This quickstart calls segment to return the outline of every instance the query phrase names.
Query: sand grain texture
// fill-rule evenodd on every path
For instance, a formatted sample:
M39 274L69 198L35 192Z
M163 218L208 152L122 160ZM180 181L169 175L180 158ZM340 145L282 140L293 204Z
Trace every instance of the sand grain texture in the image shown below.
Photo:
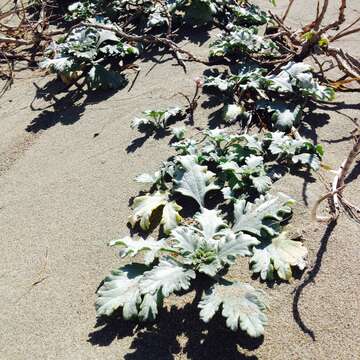
M186 303L193 294L169 302L180 307L161 313L158 324L151 328L137 330L133 324L119 322L95 329L95 290L110 270L121 265L115 250L106 247L107 241L129 232L126 226L129 199L143 188L132 180L138 173L155 171L162 160L172 153L168 144L169 136L161 139L142 139L139 133L130 129L130 121L143 110L153 107L183 104L183 98L171 96L181 91L190 95L193 91L193 77L203 74L205 66L190 63L187 76L166 54L157 66L152 58L140 64L142 70L131 91L127 88L115 94L91 95L86 102L54 113L51 109L35 112L28 109L35 93L33 82L43 86L49 79L36 77L17 81L13 87L0 101L0 124L2 131L0 146L0 239L2 249L0 267L0 360L65 360L120 359L133 360L202 359L220 360L241 359L289 360L302 359L360 359L360 269L359 226L343 215L334 229L310 222L310 209L324 189L320 182L297 175L288 175L274 186L274 191L281 190L298 200L292 225L301 231L309 251L310 269L291 284L275 284L271 289L255 280L254 285L265 288L270 298L271 310L264 339L251 341L242 334L230 333L219 320L208 329L198 319L198 311ZM338 94L336 112L319 108L306 121L300 132L325 146L325 162L336 168L347 154L352 145L348 137L354 125L350 118L360 117L359 94ZM360 204L360 164L359 160L350 176L352 180L345 193L355 203ZM305 23L312 15L311 1L300 2L289 15L292 23ZM339 44L360 56L358 35ZM215 110L199 108L194 125L203 126L207 124L206 116ZM242 280L249 281L249 273L244 262L231 272ZM199 55L206 56L209 42L186 45ZM360 3L352 0L348 10L352 17L360 13ZM133 146L128 147L134 139L138 139ZM279 1L281 10L286 2Z

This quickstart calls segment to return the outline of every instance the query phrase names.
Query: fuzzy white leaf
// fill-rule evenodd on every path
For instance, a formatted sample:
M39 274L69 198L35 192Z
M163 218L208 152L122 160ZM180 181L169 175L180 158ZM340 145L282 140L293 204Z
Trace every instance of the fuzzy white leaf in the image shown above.
M290 214L292 209L288 206L294 205L294 201L286 195L280 193L275 197L270 195L262 196L255 201L255 203L246 202L246 200L238 200L234 205L234 224L233 229L235 232L240 231L244 231L256 235L261 235L261 229L272 235L276 234L276 229L270 224L266 224L263 220L271 220L275 224L283 219L283 215Z
M232 264L237 256L246 256L251 255L250 248L258 244L259 244L259 240L252 236L241 232L235 233L229 229L225 229L223 232L224 237L221 238L217 241L219 242L218 249L218 257L223 263Z
M120 251L120 257L132 256L136 256L139 252L146 251L145 258L145 264L149 264L152 263L162 250L169 249L164 239L160 240L155 240L150 237L145 240L141 238L135 240L130 237L124 237L126 238L111 241L109 245L114 246L123 247Z
M218 230L226 225L224 221L220 216L218 211L215 210L203 209L203 211L195 216L196 221L199 223L205 240L209 240L210 239L216 234Z
M251 285L235 282L228 285L215 284L208 292L204 294L199 305L201 319L205 322L209 322L222 305L222 314L226 319L226 324L231 330L235 331L239 328L247 332L250 337L260 337L264 332L264 327L267 323L265 312L267 305L264 299L264 295L262 291L254 289Z
M312 169L316 171L320 169L321 163L320 158L315 154L305 153L301 153L303 154L296 155L292 157L292 159L293 163L297 163L299 162L302 164L310 166L311 168Z
M179 160L184 170L181 174L177 177L176 182L178 186L176 190L185 196L191 197L196 200L199 205L203 208L205 204L205 197L206 193L212 190L219 189L213 182L214 178L214 174L206 169L207 167L198 165L195 160L195 156L188 155L179 157Z
M137 197L134 199L133 206L134 215L132 215L129 219L130 224L133 226L140 220L140 225L142 229L147 230L150 226L150 218L154 210L155 210L161 206L163 206L167 203L168 197L166 193L160 192L159 191L155 193Z
M282 232L280 235L272 239L270 243L266 246L261 246L258 248L254 248L254 254L250 261L252 264L252 273L260 273L261 279L273 279L275 271L282 280L290 280L292 277L292 272L291 267L297 266L302 271L306 266L306 262L307 250L301 242L288 239L287 234Z
M139 285L140 280L142 277L144 272L149 269L147 266L140 264L131 264L114 271L104 280L104 283L98 291L98 297L96 303L97 316L110 315L116 310L121 307L123 307L123 315L124 319L129 319L137 316L138 312L137 307L141 300L141 295Z
M170 234L171 230L175 228L182 219L182 218L179 213L179 211L183 208L174 201L167 203L166 204L163 209L163 213L161 223L163 226L165 234Z
M184 267L173 259L169 257L160 259L159 265L144 274L140 284L142 294L148 294L146 293L154 294L160 290L165 298L175 291L183 290L187 290L190 286L191 279L194 279L196 276L194 271Z

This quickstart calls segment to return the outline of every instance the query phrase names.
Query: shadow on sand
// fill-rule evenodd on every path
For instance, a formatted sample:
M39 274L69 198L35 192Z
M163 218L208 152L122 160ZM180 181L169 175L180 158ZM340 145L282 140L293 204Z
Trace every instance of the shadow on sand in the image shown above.
M168 360L175 359L177 354L186 354L187 359L198 360L208 359L215 360L257 360L257 356L249 356L244 353L244 349L250 351L259 347L263 342L263 337L254 339L239 331L233 332L226 328L224 319L220 315L216 316L207 324L200 320L197 305L200 300L202 291L198 289L194 301L179 309L173 306L169 309L162 309L159 313L155 324L144 324L140 326L133 322L126 321L115 317L105 322L99 321L95 327L95 331L89 334L89 342L96 346L109 346L114 340L132 336L131 346L132 352L125 355L124 360ZM184 345L180 344L181 340L186 341Z

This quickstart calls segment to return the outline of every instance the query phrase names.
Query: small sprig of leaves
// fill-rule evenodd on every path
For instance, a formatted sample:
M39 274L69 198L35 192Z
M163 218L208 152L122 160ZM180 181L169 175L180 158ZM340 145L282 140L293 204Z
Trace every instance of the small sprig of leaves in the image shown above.
M168 109L160 110L147 110L142 113L143 117L136 117L132 122L131 127L140 131L144 131L145 132L153 130L155 131L167 128L170 124L183 116L183 110L179 107L173 107Z
M272 40L258 34L258 27L252 27L248 28L234 25L230 23L227 27L227 32L222 33L219 38L210 45L210 57L218 57L238 55L245 54L243 55L257 54L266 57L275 57L280 55L279 48Z
M292 127L300 124L303 113L303 109L309 100L316 101L330 101L334 99L335 93L333 89L322 85L314 78L311 67L307 64L303 63L296 63L292 62L282 67L278 73L269 75L266 70L255 66L250 63L243 63L236 74L229 74L225 73L212 76L205 77L204 82L204 87L209 89L212 88L224 94L227 98L229 103L224 106L224 122L231 122L239 118L244 118L250 121L256 113L261 118L267 117L269 126L282 131L289 131Z
M65 84L70 85L83 77L89 89L117 89L123 87L126 83L125 77L118 71L123 64L124 60L130 57L134 57L139 54L138 49L124 42L116 36L114 32L90 27L79 27L72 30L67 36L52 44L46 51L47 57L41 64L41 67L59 75L59 76ZM117 70L111 70L113 66Z

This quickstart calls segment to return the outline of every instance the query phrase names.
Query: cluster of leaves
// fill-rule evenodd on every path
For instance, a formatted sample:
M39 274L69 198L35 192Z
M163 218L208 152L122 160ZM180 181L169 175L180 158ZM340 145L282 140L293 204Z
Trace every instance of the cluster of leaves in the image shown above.
M267 70L257 67L250 63L246 63L241 66L236 74L223 73L216 76L209 76L205 78L204 87L217 90L226 96L228 104L224 107L224 121L231 122L240 117L250 120L256 112L261 111L266 116L268 114L269 124L277 130L288 131L294 126L298 125L302 117L303 110L308 100L319 101L329 101L333 100L335 93L333 89L319 84L312 74L311 68L308 64L291 62L281 68L278 74L267 74Z
M267 57L275 57L280 55L278 46L272 40L258 34L258 27L252 27L248 28L232 24L227 25L227 32L222 33L217 40L212 43L210 47L210 57L221 56L230 56L242 54L253 54L255 53Z
M69 8L69 13L68 18L72 20L87 20L93 18L101 18L108 22L114 22L118 23L123 18L131 16L135 24L143 30L154 28L158 28L164 25L169 25L169 21L180 24L185 22L197 25L201 25L211 23L215 19L219 20L226 24L231 21L237 24L241 24L250 23L254 25L261 25L267 22L268 18L267 14L254 5L244 2L240 4L236 1L216 0L165 0L161 1L139 0L124 0L120 1L116 0L109 1L99 0L87 0L74 3Z
M133 60L138 54L141 47L139 43L134 42L130 45L126 40L118 37L114 31L98 29L97 25L105 25L110 29L120 28L134 35L144 36L152 32L166 34L174 29L179 29L186 24L202 25L210 23L216 19L219 23L224 25L230 22L237 24L250 23L256 25L265 24L268 19L267 14L254 5L244 2L239 4L236 0L229 1L221 0L162 0L158 1L142 0L114 0L110 1L98 0L86 0L73 3L68 7L69 13L66 18L72 22L83 22L78 28L72 28L68 34L51 45L45 53L46 57L41 66L57 74L69 86L84 77L89 89L109 88L114 89L121 88L125 83L125 78L121 73L123 60Z
M41 67L59 75L64 82L69 85L83 77L89 89L95 89L106 88L117 89L123 87L126 83L126 79L117 69L122 66L124 60L138 55L138 49L124 42L115 35L115 33L110 31L91 27L79 27L74 29L65 37L50 46L47 51L48 57L41 63ZM112 67L116 67L116 70L112 70Z
M290 63L272 72L246 62L235 75L226 73L205 78L204 88L213 88L225 103L223 111L225 123L231 123L240 117L250 122L255 115L269 120L269 128L274 131L259 135L231 133L223 129L205 130L195 137L185 138L183 128L173 128L176 141L172 145L177 153L162 164L156 173L139 175L135 181L149 185L150 189L134 199L129 223L134 228L150 233L159 226L159 238L133 236L112 241L110 245L120 247L120 257L144 256L142 263L134 262L114 270L99 289L96 307L98 316L108 316L120 309L124 319L136 319L146 321L155 319L166 297L174 293L190 291L196 278L201 278L205 285L201 300L198 305L201 319L208 323L219 311L226 320L226 325L232 330L242 329L251 337L261 336L267 323L266 312L268 306L265 294L247 283L226 279L226 274L238 257L248 257L251 272L263 280L281 279L287 281L291 279L293 268L305 269L307 250L301 242L290 237L284 228L292 213L293 200L284 194L269 195L272 184L293 167L304 167L319 170L323 154L322 147L300 137L288 135L290 129L299 124L306 101L332 100L335 92L316 81L309 66L303 63ZM127 0L116 3L133 14L138 5L143 7L139 14L145 18L138 22L138 28L160 31L165 24L168 28L177 21L204 24L217 20L227 29L211 46L211 56L232 57L236 55L271 57L280 55L279 47L268 37L260 35L258 26L269 23L268 15L246 1L200 0L179 0L159 2ZM183 113L180 108L147 111L133 121L132 128L143 128L162 129ZM92 6L99 1L89 1ZM119 9L118 18L124 14ZM109 15L105 21L113 21Z
M281 224L291 215L292 200L283 194L275 196L265 195L274 179L280 178L276 168L287 167L292 163L299 163L318 168L323 150L304 140L295 140L281 132L269 133L261 139L257 136L231 134L221 129L203 131L203 139L196 141L192 139L183 139L173 144L178 154L164 163L155 174L142 174L135 180L151 185L150 193L134 198L133 213L129 220L133 227L137 224L146 232L161 222L163 237L159 240L127 237L110 243L121 248L120 256L135 256L141 251L145 252L145 265L134 263L114 271L99 290L99 296L96 304L98 315L109 315L118 308L122 308L124 319L137 318L141 320L154 319L164 298L177 291L190 289L191 283L200 273L208 276L213 284L204 294L199 306L201 318L207 323L222 306L222 313L229 328L233 330L240 328L252 336L260 336L266 323L266 301L263 293L248 284L226 280L223 276L238 256L250 256L251 272L265 279L272 279L276 273L280 279L289 280L292 276L292 266L304 268L307 251L301 242L289 239ZM184 217L181 204L187 200L193 201L195 212Z
M183 116L183 110L179 107L173 107L168 109L158 110L148 110L143 112L141 117L136 117L132 122L131 127L138 130L146 132L153 130L157 130L164 129L173 121Z

